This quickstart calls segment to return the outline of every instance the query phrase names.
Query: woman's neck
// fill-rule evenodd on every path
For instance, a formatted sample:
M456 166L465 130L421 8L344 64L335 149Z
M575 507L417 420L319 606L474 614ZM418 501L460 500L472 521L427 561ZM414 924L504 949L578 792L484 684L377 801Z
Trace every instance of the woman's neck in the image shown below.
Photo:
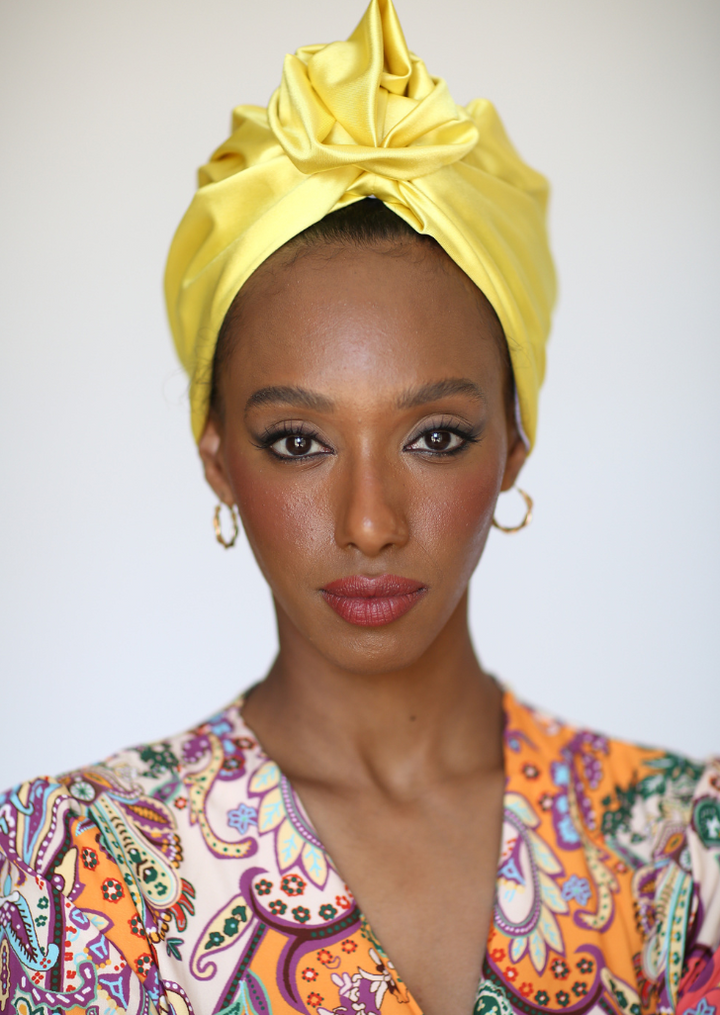
M243 711L249 726L256 732L266 752L275 759L291 781L359 788L369 784L391 797L407 800L424 791L428 785L458 776L495 771L502 767L502 692L494 680L482 670L473 648L467 624L467 592L438 638L412 666L386 673L359 674L343 670L319 654L281 611L277 611L281 650L266 679L251 692Z

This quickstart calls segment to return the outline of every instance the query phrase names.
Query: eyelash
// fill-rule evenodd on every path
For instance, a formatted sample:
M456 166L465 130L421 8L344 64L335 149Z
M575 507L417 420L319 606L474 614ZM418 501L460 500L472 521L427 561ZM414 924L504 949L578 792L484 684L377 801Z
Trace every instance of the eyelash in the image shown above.
M333 452L317 452L301 456L280 455L273 449L272 445L285 438L293 436L303 436L326 447L317 432L300 423L287 422L262 434L254 444L255 447L266 451L275 458L283 462L308 460L315 457L319 454L328 454Z
M280 454L274 450L273 445L279 441L292 436L302 436L327 448L317 432L301 423L288 422L265 432L254 442L254 446L269 453L278 460L285 462L305 461L316 457L320 454L333 454L331 450L295 456ZM425 436L435 432L444 432L452 434L460 438L463 442L456 447L443 451L434 451L429 448L419 449L415 453L434 458L446 458L453 457L464 451L472 444L478 443L481 439L481 434L476 430L465 428L457 424L441 421L425 426L404 445L403 450L411 450L412 446Z
M467 450L470 445L478 443L482 437L479 430L464 427L456 423L452 423L442 419L438 421L433 421L430 425L426 425L408 441L404 448L406 450L426 436L436 432L448 433L459 437L463 442L456 447L443 451L434 451L429 448L419 449L416 453L435 458L446 458L453 457Z

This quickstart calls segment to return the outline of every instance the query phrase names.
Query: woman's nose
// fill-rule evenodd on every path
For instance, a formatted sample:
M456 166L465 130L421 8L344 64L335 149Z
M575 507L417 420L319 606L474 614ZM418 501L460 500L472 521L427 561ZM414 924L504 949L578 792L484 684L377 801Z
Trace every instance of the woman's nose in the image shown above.
M355 548L368 557L378 556L385 548L404 546L408 538L408 525L404 509L402 484L399 478L388 474L376 463L364 461L347 468L343 475L336 522L336 542L343 548Z

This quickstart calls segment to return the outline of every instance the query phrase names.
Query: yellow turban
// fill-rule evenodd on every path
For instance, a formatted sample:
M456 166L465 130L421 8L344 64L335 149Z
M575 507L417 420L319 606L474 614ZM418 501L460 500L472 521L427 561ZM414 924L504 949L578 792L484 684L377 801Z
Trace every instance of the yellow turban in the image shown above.
M287 241L333 211L374 194L418 232L431 235L477 285L495 309L508 341L516 382L521 422L530 446L535 438L539 386L542 382L555 283L545 224L548 182L518 157L491 102L478 98L462 109L453 102L444 80L430 76L423 62L409 51L391 0L372 0L357 28L347 41L305 47L285 59L282 81L266 108L242 105L234 110L231 136L199 171L199 187L174 237L168 258L165 285L168 314L179 357L189 375L192 427L198 440L207 418L212 361L219 329L238 290L258 266Z

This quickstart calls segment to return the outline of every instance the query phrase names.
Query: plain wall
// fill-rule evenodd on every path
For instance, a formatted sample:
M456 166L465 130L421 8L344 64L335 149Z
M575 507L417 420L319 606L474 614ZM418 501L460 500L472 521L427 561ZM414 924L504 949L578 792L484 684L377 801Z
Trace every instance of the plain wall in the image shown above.
M283 54L305 44L347 37L363 13L364 0L202 0L4 0L0 6L1 158L0 443L0 785L92 761L128 744L167 735L203 719L264 673L276 648L270 597L244 542L227 554L215 543L211 527L214 499L205 487L189 430L186 393L165 322L160 283L170 238L193 192L195 170L227 135L231 107L242 102L265 103L280 79ZM537 501L534 525L515 537L493 532L472 588L472 624L481 660L525 698L563 716L617 735L700 755L720 749L718 380L720 365L718 312L720 135L720 7L715 0L396 0L409 44L463 103L482 95L494 100L520 153L553 181L551 228L561 284L536 448L520 482ZM508 498L504 518L521 507Z

